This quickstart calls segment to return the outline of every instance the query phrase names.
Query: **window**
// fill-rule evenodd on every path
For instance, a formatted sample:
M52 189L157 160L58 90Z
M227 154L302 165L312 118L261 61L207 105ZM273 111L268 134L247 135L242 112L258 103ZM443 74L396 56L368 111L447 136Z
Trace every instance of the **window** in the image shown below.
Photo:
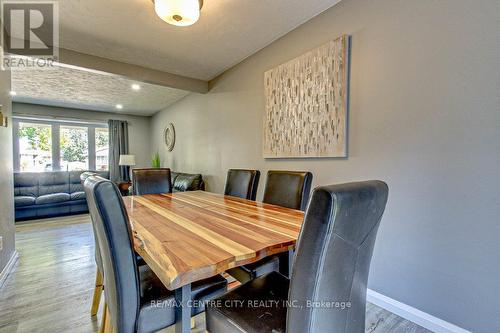
M19 170L26 172L33 172L52 171L52 130L50 125L31 123L19 123L18 131L19 149Z
M109 169L108 168L109 144L109 133L107 128L95 128L95 137L96 149L95 153L96 157L96 170L100 171Z
M66 126L60 126L60 169L66 171L72 171L77 170L81 171L90 169L89 168L88 139L88 128L84 127Z
M108 169L109 139L109 133L106 125L82 124L72 122L14 119L14 170L22 172L63 171L90 170L97 170L102 171Z

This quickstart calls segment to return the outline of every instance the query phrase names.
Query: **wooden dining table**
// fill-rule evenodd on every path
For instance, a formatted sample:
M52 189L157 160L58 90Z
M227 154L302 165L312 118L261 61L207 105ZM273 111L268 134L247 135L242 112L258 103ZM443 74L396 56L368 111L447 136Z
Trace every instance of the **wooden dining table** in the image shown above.
M202 191L170 193L123 197L133 231L135 249L163 283L167 289L174 291L177 304L187 304L191 299L191 283L220 274L231 268L251 263L271 255L285 252L292 253L304 218L304 213L298 210ZM191 310L185 306L177 306L176 311L176 323L175 331L184 333L190 331Z

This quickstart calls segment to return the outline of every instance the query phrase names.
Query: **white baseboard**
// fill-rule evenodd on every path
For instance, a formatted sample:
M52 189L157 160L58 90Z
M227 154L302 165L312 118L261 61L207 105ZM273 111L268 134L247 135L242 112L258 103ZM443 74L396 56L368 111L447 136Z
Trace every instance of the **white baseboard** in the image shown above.
M387 310L401 317L417 324L435 333L473 333L462 328L438 318L431 315L408 305L395 300L372 290L368 288L367 293L367 301Z
M17 261L19 256L17 251L14 251L13 255L11 257L4 268L0 273L0 288L2 287L5 281L10 273L14 267L14 266Z

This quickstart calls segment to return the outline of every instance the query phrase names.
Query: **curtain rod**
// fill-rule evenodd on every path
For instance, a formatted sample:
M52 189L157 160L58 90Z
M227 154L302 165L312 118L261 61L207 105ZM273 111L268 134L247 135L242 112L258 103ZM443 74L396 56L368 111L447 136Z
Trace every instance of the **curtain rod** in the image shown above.
M107 120L100 120L81 118L66 117L54 116L35 115L18 113L12 115L12 118L15 119L25 120L56 121L70 123L90 124L99 125L107 125Z

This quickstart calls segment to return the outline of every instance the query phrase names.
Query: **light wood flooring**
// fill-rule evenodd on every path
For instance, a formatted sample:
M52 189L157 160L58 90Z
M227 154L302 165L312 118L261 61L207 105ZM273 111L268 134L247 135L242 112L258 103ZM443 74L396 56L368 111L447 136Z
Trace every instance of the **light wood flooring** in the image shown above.
M0 290L0 333L48 332L52 333L65 332L98 332L102 308L97 317L91 318L89 313L95 278L94 247L92 231L88 215L49 219L16 225L16 247L20 258ZM416 325L372 304L367 306L366 332L375 333L426 333L431 332ZM197 326L192 332L204 332L204 317L202 313L196 319ZM173 329L168 329L164 332L173 332Z

